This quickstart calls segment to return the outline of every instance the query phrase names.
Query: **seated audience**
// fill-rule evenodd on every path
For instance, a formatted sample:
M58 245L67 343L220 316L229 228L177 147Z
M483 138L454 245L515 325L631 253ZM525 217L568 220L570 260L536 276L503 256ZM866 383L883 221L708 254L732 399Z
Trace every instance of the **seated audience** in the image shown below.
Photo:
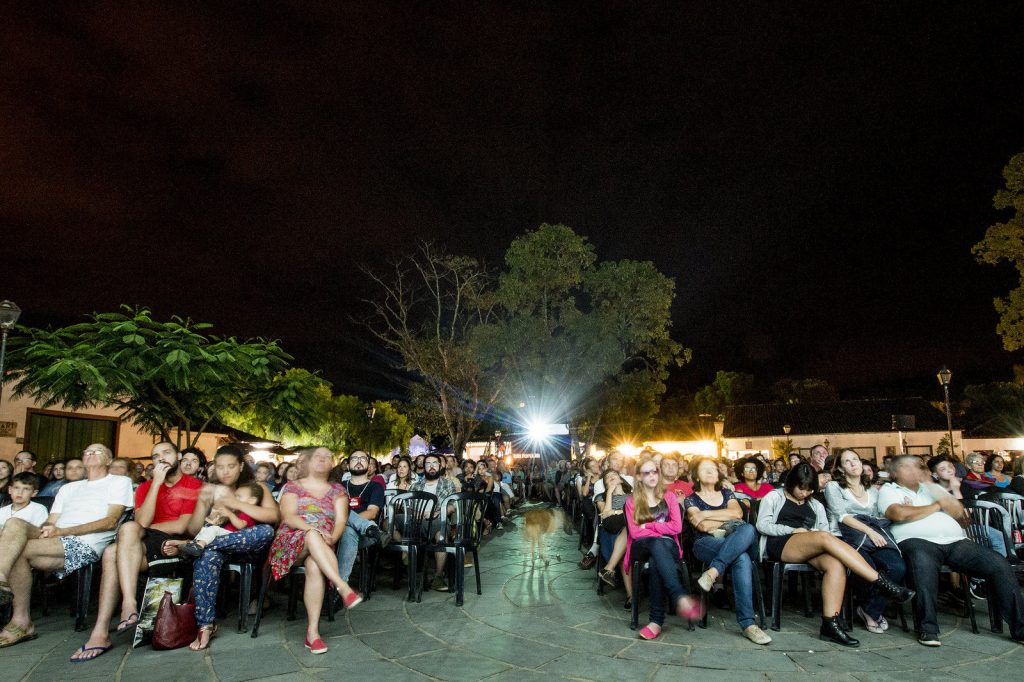
M919 624L918 642L926 646L940 646L937 607L939 569L944 565L973 577L985 579L991 599L1010 628L1010 637L1016 641L1024 641L1024 602L1013 571L1004 557L967 539L963 528L968 518L961 504L938 485L928 481L923 464L919 458L907 454L893 458L890 466L891 482L883 486L879 492L878 507L892 523L892 532L904 557L918 594L914 603L915 619Z
M1016 494L1024 496L1024 455L1018 455L1014 460L1012 469L1013 473L1013 477L1009 486L1010 491Z
M743 521L743 511L731 491L723 487L716 463L710 458L702 458L694 462L695 481L693 493L683 501L687 519L695 532L693 550L696 558L710 565L697 581L704 592L711 592L715 582L727 571L731 571L733 591L736 605L736 618L744 637L757 644L764 645L772 642L771 638L756 625L753 602L754 565L749 552L757 537L754 527Z
M362 596L351 588L340 574L334 548L343 534L350 532L346 527L350 501L341 485L328 480L333 464L333 455L328 448L308 448L305 455L306 476L284 484L281 496L281 526L270 549L270 563L274 579L279 580L288 574L294 565L302 565L305 570L305 584L303 598L307 613L307 627L304 645L312 654L323 654L328 650L319 633L319 622L325 591L325 579L338 591L346 608L350 610L362 602Z
M350 477L343 485L349 507L346 522L347 528L343 528L337 548L337 556L340 575L345 581L349 579L362 539L377 543L381 538L381 533L376 521L385 504L385 488L379 481L370 477L373 459L365 451L356 450L349 457Z
M44 506L30 500L37 492L38 477L28 471L14 475L6 489L12 503L0 508L0 529L12 518L20 519L35 527L41 527L48 517L49 513Z
M74 662L83 662L97 657L110 649L112 643L109 637L110 621L119 602L120 614L116 632L122 633L136 626L140 611L136 598L136 584L141 572L148 570L150 562L167 558L173 554L167 542L182 539L203 483L193 477L184 475L179 468L180 455L174 445L168 442L159 442L152 447L151 456L154 467L152 480L139 485L134 494L135 519L122 524L118 530L116 542L108 546L103 553L97 619L88 641L70 658Z
M778 457L771 464L771 470L767 476L767 480L773 487L777 487L781 486L787 469L785 459Z
M664 625L666 598L678 617L690 620L700 619L702 613L700 600L690 597L679 580L677 565L682 553L678 537L682 529L680 502L674 493L666 492L658 464L649 457L639 461L637 469L640 479L625 505L624 512L628 534L625 561L628 568L633 556L637 556L649 562L648 582L650 600L649 614L650 622L638 632L643 639L652 640L660 636ZM608 480L608 491L614 495L613 482Z
M894 583L902 584L906 573L906 567L895 541L889 532L889 521L877 515L877 490L870 485L870 479L857 452L845 449L834 462L832 480L826 486L824 493L831 529L860 554L868 564L885 575ZM877 634L883 633L889 629L884 613L889 598L876 587L866 583L856 574L854 579L858 597L857 615L864 623L868 631Z
M995 480L985 472L985 457L979 453L973 452L966 455L965 462L968 470L963 482L976 491L983 491L993 486Z
M54 462L47 465L50 472L47 478L47 482L37 494L41 497L55 497L57 490L65 484L65 462Z
M430 453L423 456L424 478L413 482L410 492L425 492L437 496L438 504L456 492L454 486L447 477L442 476L441 467L441 455ZM438 591L448 591L448 586L444 571L447 557L447 552L438 550L434 553L435 567L435 572L430 589ZM442 511L435 508L434 517L439 517Z
M116 457L111 463L109 469L110 475L125 476L131 479L134 479L134 463L130 459L123 457Z
M107 545L112 542L122 513L133 505L131 483L126 477L110 476L106 470L113 458L109 448L101 444L91 444L84 450L82 458L86 468L86 479L69 483L59 490L45 524L40 529L20 519L11 518L0 533L0 606L13 602L12 618L7 627L0 631L0 648L36 638L35 628L30 619L31 569L53 572L60 578L88 564L98 561Z
M412 463L409 457L405 456L401 456L398 460L395 469L395 474L389 482L386 490L393 490L399 492L405 492L409 490L413 481L412 472Z
M37 466L38 458L34 452L27 450L23 450L15 454L13 470L14 474L25 472L33 473L38 479L37 489L41 490L46 486L47 478L35 472Z
M665 486L665 490L673 492L680 500L693 493L693 486L690 482L679 479L679 458L673 454L664 456L661 460L660 467L663 482Z
M198 532L193 540L178 547L180 554L194 559L199 558L207 545L215 539L229 533L242 530L255 525L255 521L244 512L233 512L226 510L221 514L213 511L207 516L203 528ZM266 482L254 482L242 485L235 490L234 498L244 504L258 506L262 503Z
M212 462L218 484L204 486L189 520L186 534L195 537L212 511L227 519L228 512L245 513L256 522L253 526L218 537L207 545L193 567L193 587L196 620L199 630L196 640L189 646L193 651L207 650L216 631L215 610L221 570L225 562L234 559L238 561L259 561L261 552L268 547L274 536L274 526L279 520L278 506L265 485L262 502L257 505L241 502L234 496L238 487L254 482L251 469L247 465L241 450L237 445L230 444L219 447ZM186 541L178 540L168 542L175 552Z
M1005 458L1000 454L996 453L991 455L986 459L985 466L985 474L993 480L993 485L999 488L1006 488L1010 485L1011 478L1004 473L1006 462Z
M956 475L956 470L953 460L947 455L939 455L929 459L927 465L932 474L932 477L939 486L961 503L964 499L973 500L977 495L977 491L966 485ZM989 526L984 529L994 550L1002 555L1007 557L1006 545L1003 533L998 529Z
M194 477L202 481L206 479L206 474L207 460L203 451L196 447L188 447L181 451L181 460L179 465L181 472L185 475Z
M272 493L276 489L277 485L275 479L275 468L272 463L265 461L258 462L253 470L255 482L264 484Z
M14 474L12 464L6 460L0 459L0 504L5 504L9 503L6 491L10 484Z
M791 563L806 563L823 573L822 586L822 621L819 633L823 640L846 646L859 647L859 641L850 636L844 628L839 613L842 607L848 569L868 583L875 584L882 593L901 602L909 601L915 592L894 583L874 569L856 550L831 533L825 509L813 496L817 491L818 474L809 463L801 463L792 469L783 489L774 490L762 499L756 528L762 534L761 553L768 561Z
M765 465L758 457L748 457L737 461L733 468L734 473L738 481L734 488L736 492L745 494L754 499L761 499L774 489L770 482L764 481Z
M615 570L620 569L627 597L625 608L631 608L632 588L628 573L629 568L623 562L628 546L627 520L624 507L634 490L616 470L608 469L602 477L604 490L594 498L600 515L600 529L613 539L613 545L610 549L606 547L608 559L604 567L599 573L599 578L610 586L615 587Z

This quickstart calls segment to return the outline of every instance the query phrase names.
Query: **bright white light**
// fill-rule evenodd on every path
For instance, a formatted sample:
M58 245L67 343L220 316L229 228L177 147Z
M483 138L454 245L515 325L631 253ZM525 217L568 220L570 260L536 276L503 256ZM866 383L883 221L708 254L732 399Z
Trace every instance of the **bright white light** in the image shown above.
M551 436L558 435L568 435L568 430L565 424L550 423L542 420L528 422L525 426L527 435L530 440L534 442L543 442L548 440Z
M641 452L642 448L641 448L630 443L623 443L617 445L615 450L629 457L634 457Z

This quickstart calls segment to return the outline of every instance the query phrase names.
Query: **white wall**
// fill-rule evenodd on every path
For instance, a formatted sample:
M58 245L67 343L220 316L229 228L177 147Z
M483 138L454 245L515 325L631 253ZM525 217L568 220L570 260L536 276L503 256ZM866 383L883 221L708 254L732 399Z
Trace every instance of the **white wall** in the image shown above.
M893 447L899 452L899 437L897 432L880 433L800 435L790 436L794 449L809 448L828 439L830 449L862 447L875 447L876 462L880 463L886 452L886 447ZM766 437L734 438L725 438L725 451L735 451L759 450L771 453L774 441L785 440L784 436ZM946 431L934 431L928 432L911 431L902 433L908 446L923 445L931 445L934 452L941 438L946 435ZM961 432L954 430L954 441L960 443Z

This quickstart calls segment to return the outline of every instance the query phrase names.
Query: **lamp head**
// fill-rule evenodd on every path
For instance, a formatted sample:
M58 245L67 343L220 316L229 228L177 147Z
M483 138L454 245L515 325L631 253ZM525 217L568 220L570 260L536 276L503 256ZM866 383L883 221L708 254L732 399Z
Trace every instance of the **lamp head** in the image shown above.
M0 302L0 329L7 331L12 330L20 316L21 310L14 302L8 300L4 300Z

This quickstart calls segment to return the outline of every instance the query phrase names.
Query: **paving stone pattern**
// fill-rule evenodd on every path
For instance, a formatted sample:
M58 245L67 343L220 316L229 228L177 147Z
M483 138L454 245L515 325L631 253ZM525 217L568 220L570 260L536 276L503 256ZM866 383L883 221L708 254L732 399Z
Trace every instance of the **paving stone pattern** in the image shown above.
M126 639L115 639L116 649L92 662L71 665L67 657L85 640L61 608L38 620L39 639L0 652L0 681L90 679L154 682L167 680L278 681L357 679L393 682L428 679L505 682L563 679L664 681L685 679L715 681L827 679L831 681L1020 680L1024 666L1024 647L988 630L984 602L977 603L981 634L971 634L969 624L947 613L941 619L943 647L927 650L896 625L885 636L854 629L862 647L851 651L818 640L816 618L807 619L794 609L783 612L783 627L769 647L759 647L743 639L731 612L712 610L707 630L686 631L684 624L671 616L658 642L643 642L630 627L621 589L597 596L594 572L578 570L577 536L565 533L559 517L556 532L544 540L550 565L524 552L515 521L489 539L481 553L483 596L476 595L471 568L467 569L465 607L457 608L453 594L426 591L421 604L405 603L406 586L392 590L390 573L379 576L377 592L350 614L341 611L333 624L324 619L320 630L330 650L316 657L303 648L304 616L290 623L284 619L284 597L277 594L257 640L236 632L229 616L208 652L131 650Z

